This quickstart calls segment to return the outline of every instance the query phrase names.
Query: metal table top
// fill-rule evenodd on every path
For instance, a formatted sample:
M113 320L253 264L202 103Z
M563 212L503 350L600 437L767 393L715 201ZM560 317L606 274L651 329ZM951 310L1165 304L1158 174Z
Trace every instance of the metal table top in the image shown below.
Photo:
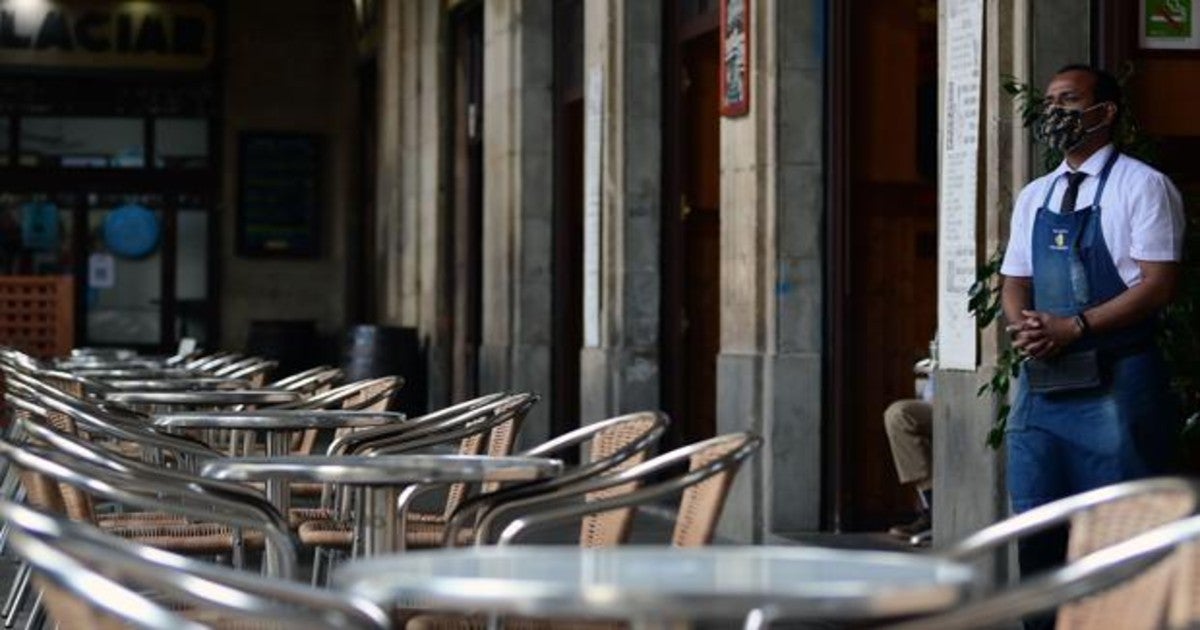
M165 428L201 428L267 430L288 430L376 426L401 422L405 419L404 413L337 410L265 409L247 411L186 412L153 414L153 426Z
M229 390L246 389L252 385L246 381L213 377L192 377L190 378L142 378L138 379L126 378L110 380L103 378L99 379L110 388L125 391L194 391Z
M951 607L962 600L973 577L972 568L933 555L801 547L725 546L686 548L635 546L607 549L525 546L521 547L482 547L411 552L348 562L333 574L332 585L386 606L420 606L540 616L561 616L635 620L740 619L752 610L766 608L782 619L868 620L933 612Z
M203 377L205 374L197 372L173 368L154 369L136 368L115 368L99 369L86 368L71 370L71 373L81 376L101 380L146 379L165 379Z
M488 481L528 481L552 477L561 473L563 463L555 459L523 457L494 457L479 455L448 455L414 454L415 455L343 456L236 457L208 461L201 469L201 475L209 478L234 481L254 481L283 480L362 485L393 486L400 484L425 484Z
M114 391L101 394L106 400L127 404L144 405L211 405L215 406L243 404L278 404L297 401L303 397L300 393L278 390L213 390L209 391Z

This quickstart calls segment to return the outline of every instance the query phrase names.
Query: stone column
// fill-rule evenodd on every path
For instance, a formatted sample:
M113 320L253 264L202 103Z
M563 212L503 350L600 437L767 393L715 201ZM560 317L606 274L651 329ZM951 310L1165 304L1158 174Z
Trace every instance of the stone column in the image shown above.
M400 138L402 123L401 117L403 50L402 34L403 16L403 4L398 0L390 0L380 4L381 36L378 57L378 124L375 241L376 261L370 261L379 271L376 275L376 286L366 288L375 292L378 297L378 317L381 322L399 321L400 229L400 173L401 161Z
M597 73L603 83L599 94L585 94L586 104L603 94L603 121L598 130L585 127L585 135L599 131L602 156L599 167L601 216L600 345L581 349L581 418L584 423L632 411L658 408L660 391L658 348L660 283L660 189L662 120L661 109L662 8L659 3L642 0L606 0L585 2L585 89L591 89L588 78ZM584 146L595 140L588 136Z
M976 371L938 371L933 440L934 470L934 546L946 546L1008 515L1003 451L994 451L985 444L1000 401L979 398L976 391L989 378L1004 334L996 324L980 334L980 369ZM1022 0L985 3L985 52L982 101L984 119L979 180L982 184L978 243L981 257L990 255L1006 242L1012 203L1029 176L1029 148L1027 136L1011 98L1002 89L1000 77L1010 75L1027 81L1030 65L1030 6ZM991 557L985 570L1001 581L1011 572L1011 561L1003 551Z
M531 390L550 400L550 339L551 329L553 172L552 95L552 0L488 0L484 5L484 168L482 341L479 353L479 379L482 392L504 389ZM522 431L522 443L537 443L549 436L549 421L545 404L536 406Z
M761 542L776 534L815 530L819 527L821 478L823 284L824 150L824 40L823 3L816 0L762 0L752 4L751 107L746 117L721 119L721 352L718 358L718 432L753 430L765 438L764 450L741 471L722 518L721 533L736 540Z
M417 328L422 346L427 350L431 405L445 404L445 351L447 332L440 326L444 275L445 218L444 203L445 118L444 113L445 88L441 52L444 47L443 6L439 0L392 1L381 4L383 24L379 74L380 122L377 233L382 295L380 321L384 324Z

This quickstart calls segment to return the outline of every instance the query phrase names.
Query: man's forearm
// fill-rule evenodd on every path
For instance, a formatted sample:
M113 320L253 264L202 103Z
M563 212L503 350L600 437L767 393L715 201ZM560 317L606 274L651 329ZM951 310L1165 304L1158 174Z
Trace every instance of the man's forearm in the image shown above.
M1022 321L1022 311L1032 309L1032 296L1031 279L1026 277L1020 277L1004 276L1001 291L1001 305L1006 322L1011 325Z
M1177 278L1177 270L1172 268L1145 279L1140 283L1124 291L1112 299L1083 312L1092 332L1102 332L1115 330L1134 325L1153 315L1167 304L1173 295Z

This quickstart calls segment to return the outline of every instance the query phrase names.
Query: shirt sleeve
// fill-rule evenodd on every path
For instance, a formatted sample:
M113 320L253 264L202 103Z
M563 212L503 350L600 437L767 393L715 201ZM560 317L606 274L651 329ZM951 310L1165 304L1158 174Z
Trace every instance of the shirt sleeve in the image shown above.
M1032 212L1030 206L1033 185L1029 185L1021 192L1015 204L1010 223L1009 238L1000 272L1002 275L1014 277L1031 277L1033 273L1030 246L1032 232L1030 223Z
M1155 262L1181 261L1183 252L1185 225L1186 221L1180 192L1165 175L1154 173L1133 198L1130 219L1131 234L1130 257L1136 260Z

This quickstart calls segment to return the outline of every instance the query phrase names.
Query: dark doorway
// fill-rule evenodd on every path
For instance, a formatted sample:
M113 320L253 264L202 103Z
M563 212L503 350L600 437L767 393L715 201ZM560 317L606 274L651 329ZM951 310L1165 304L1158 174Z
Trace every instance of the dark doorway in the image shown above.
M481 282L483 155L482 105L483 101L483 17L482 2L469 2L454 12L451 21L451 119L450 128L451 148L449 166L451 170L450 204L451 212L445 233L450 242L446 249L452 257L447 285L451 302L451 396L458 401L477 393L477 356L481 335Z
M580 353L582 345L583 253L583 183L584 101L583 97L584 45L584 0L559 0L555 5L554 47L555 155L554 183L555 195L553 258L552 379L551 430L555 436L579 427L580 387Z
M358 74L358 104L359 126L357 166L358 170L358 188L356 195L360 210L357 224L351 223L356 229L349 229L349 257L347 291L350 307L348 311L353 322L376 323L378 316L378 274L376 261L377 251L376 241L377 235L376 216L378 132L378 63L372 56L360 64Z
M937 4L935 0L852 0L833 12L833 83L831 108L833 181L827 266L830 270L830 394L827 401L833 428L826 452L827 514L834 529L859 530L879 529L909 516L916 509L916 491L899 486L883 424L882 412L893 400L915 397L913 364L925 356L936 326L936 154Z
M662 331L663 405L673 420L667 442L674 447L716 435L716 357L720 347L720 126L718 110L719 73L718 3L714 0L674 0L666 3L666 47L664 109L664 195L662 223Z

